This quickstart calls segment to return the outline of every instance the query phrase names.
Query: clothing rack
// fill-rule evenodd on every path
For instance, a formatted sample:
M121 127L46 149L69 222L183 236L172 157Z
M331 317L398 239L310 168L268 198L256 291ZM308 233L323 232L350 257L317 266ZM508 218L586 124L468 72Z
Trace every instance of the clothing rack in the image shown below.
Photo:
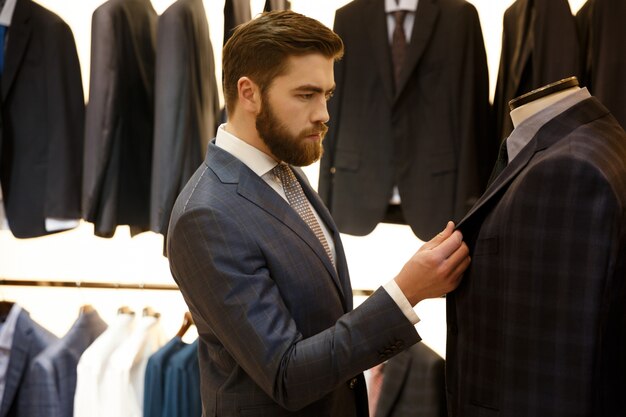
M0 278L0 286L17 286L40 287L73 288L86 288L109 289L155 290L172 290L179 291L178 285L156 284L130 283L97 282L89 281L69 281L47 280L37 280L15 279ZM372 290L358 289L353 289L353 296L369 296L374 293Z

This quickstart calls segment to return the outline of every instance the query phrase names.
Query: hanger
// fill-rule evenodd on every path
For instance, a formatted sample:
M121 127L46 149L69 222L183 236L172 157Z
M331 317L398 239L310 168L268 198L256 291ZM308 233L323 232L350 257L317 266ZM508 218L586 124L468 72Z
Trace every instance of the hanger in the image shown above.
M142 314L145 317L153 317L158 319L160 317L160 313L159 313L149 306L147 306L143 309Z
M85 304L80 307L79 314L86 314L95 311L94 307L90 304Z
M176 335L177 337L182 338L187 331L190 327L190 326L194 324L192 316L190 312L185 312L182 325L181 326Z
M119 306L117 313L120 314L126 314L133 315L136 313L129 308L131 307L125 306L121 306L120 308Z

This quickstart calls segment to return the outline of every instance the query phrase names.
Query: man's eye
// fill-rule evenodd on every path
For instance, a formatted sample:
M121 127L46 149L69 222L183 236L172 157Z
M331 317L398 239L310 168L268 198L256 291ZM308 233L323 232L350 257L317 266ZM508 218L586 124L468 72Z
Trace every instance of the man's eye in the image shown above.
M313 96L313 94L309 94L311 93L307 94L301 94L300 97L306 100L308 100L312 98Z

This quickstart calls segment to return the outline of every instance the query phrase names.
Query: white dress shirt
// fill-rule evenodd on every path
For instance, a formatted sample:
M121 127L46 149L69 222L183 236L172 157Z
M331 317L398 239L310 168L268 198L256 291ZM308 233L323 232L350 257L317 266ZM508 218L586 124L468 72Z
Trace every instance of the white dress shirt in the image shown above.
M6 384L6 376L9 364L11 349L16 327L18 317L21 311L21 307L17 304L13 304L3 324L0 324L0 402L1 404Z
M111 355L106 368L102 382L102 401L100 407L103 416L127 417L142 417L144 392L145 372L149 357L165 344L166 338L158 318L151 316L140 317L137 327L129 338L119 345Z
M258 175L284 199L287 201L283 188L279 181L269 172L278 164L273 158L226 131L225 129L226 123L218 127L215 143L217 146L226 151L238 159ZM384 288L399 307L410 322L414 324L418 323L419 319L406 297L402 292L393 279L383 286ZM327 227L315 210L311 204L311 208L324 233L324 235L331 249L334 259L336 259L336 252L334 242Z
M81 357L77 366L77 383L74 401L74 417L109 417L115 415L106 413L103 397L103 378L111 355L132 333L135 322L135 316L131 314L119 314L112 323L85 351Z

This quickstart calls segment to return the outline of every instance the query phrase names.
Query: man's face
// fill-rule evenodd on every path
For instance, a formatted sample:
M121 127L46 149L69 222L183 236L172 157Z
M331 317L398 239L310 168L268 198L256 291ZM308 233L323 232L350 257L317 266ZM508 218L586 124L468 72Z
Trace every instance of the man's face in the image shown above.
M322 140L328 129L325 124L329 119L326 104L334 89L333 60L320 54L312 54L303 56L289 58L286 72L274 79L271 85L262 96L262 107L256 119L256 128L261 138L275 159L297 166L306 166L320 159L323 151Z

